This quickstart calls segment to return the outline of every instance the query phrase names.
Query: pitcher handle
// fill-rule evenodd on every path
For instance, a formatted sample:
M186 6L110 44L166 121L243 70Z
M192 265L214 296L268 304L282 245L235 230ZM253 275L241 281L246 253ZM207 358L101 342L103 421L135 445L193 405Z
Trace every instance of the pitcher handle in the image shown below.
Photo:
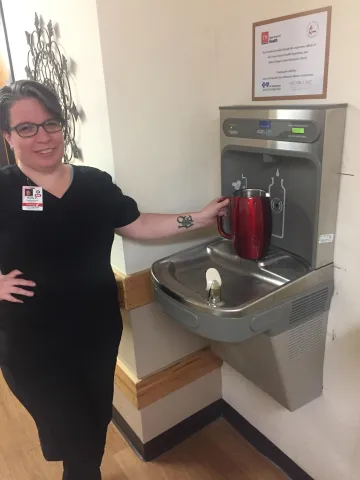
M221 216L217 216L217 224L219 233L225 238L229 240L231 240L232 236L232 234L229 234L224 231L223 226L223 217ZM222 197L218 200L218 204L226 199L230 199L230 197Z

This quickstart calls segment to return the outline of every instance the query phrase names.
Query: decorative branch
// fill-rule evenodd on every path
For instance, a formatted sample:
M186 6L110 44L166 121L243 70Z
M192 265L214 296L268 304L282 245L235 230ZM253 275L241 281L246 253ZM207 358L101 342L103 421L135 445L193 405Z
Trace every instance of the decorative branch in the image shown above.
M70 84L70 74L66 57L61 52L55 37L55 32L51 20L46 27L43 20L35 13L35 30L31 33L25 31L27 42L29 48L27 65L25 69L27 78L40 82L53 90L58 96L64 115L65 121L64 132L65 150L64 163L70 163L73 158L81 159L81 152L77 145L75 140L77 123L80 117L79 112L73 100Z

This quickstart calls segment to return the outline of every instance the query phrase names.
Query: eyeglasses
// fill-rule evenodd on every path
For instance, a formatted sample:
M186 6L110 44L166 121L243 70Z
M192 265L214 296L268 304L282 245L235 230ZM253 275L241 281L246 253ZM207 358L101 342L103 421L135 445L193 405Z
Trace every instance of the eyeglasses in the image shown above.
M43 127L47 133L54 133L58 132L62 130L64 126L64 121L61 119L51 119L39 124L27 122L28 123L22 123L10 128L9 131L16 131L19 136L25 138L34 136L37 134L40 127Z

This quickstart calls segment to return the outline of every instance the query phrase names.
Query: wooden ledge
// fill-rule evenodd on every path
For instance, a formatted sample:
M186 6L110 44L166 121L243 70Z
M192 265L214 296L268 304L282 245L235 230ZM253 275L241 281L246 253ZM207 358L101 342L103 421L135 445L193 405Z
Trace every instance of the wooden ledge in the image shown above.
M115 377L115 384L121 391L131 402L139 410L151 404L186 385L221 367L223 361L213 353L209 347L201 350L189 355L167 368L144 379L134 381L119 364L116 366Z
M118 295L120 306L126 310L131 310L153 302L154 300L154 295L151 280L151 271L147 270L128 275L123 274L115 269L113 269L118 288Z

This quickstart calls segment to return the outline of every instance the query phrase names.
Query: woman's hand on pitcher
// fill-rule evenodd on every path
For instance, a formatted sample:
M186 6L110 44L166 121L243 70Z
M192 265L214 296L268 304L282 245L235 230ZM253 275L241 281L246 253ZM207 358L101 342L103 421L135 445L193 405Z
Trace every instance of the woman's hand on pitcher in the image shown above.
M204 225L209 225L216 223L218 215L219 217L227 215L228 208L227 208L230 202L229 198L225 197L222 197L215 199L208 204L199 214L201 220Z
M15 270L6 275L0 275L0 301L4 300L15 303L23 303L23 301L14 297L13 294L31 297L35 294L33 291L25 289L21 287L34 287L36 286L35 282L28 280L23 279L18 277L23 274L19 270Z

